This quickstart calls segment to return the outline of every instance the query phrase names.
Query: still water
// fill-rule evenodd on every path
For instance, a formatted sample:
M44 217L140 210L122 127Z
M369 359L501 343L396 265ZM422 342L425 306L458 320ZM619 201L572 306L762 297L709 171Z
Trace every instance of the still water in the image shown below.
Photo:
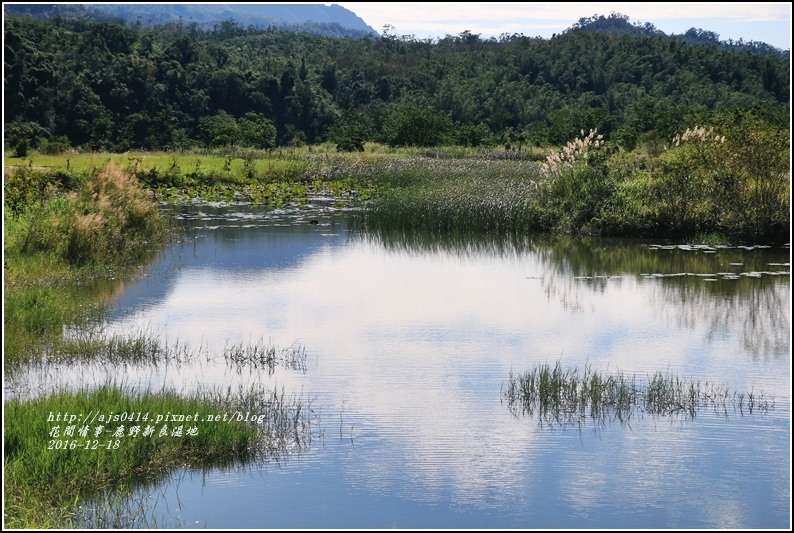
M160 524L179 527L250 528L790 528L790 461L791 319L789 247L707 247L625 240L534 239L500 241L365 235L349 230L347 214L316 204L301 212L272 212L244 206L195 205L175 208L175 216L188 230L184 238L162 253L140 278L117 285L115 305L106 331L117 333L146 332L167 342L187 343L205 354L217 354L229 345L262 342L282 349L299 347L307 356L303 368L235 369L208 356L176 365L70 366L27 376L32 387L44 387L57 375L78 383L118 378L139 387L173 386L181 391L262 382L310 400L315 423L310 446L274 463L204 471L182 470L159 485L142 490ZM771 408L747 414L733 408L704 410L694 417L637 415L628 424L587 422L576 427L553 427L508 409L502 395L509 375L559 361L565 367L646 376L660 370L772 399Z

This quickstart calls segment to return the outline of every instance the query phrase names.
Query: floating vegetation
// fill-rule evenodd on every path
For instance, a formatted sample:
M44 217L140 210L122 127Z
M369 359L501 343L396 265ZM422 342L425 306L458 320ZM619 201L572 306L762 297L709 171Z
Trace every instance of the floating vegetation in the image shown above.
M676 273L641 273L640 278L664 278L687 277L697 277L704 278L705 281L715 281L719 279L735 280L741 277L754 278L761 278L765 276L790 276L790 271L752 271L748 272L732 273L727 272L705 273L680 272Z
M707 245L642 245L666 261L648 264L652 269L638 274L644 279L690 277L712 282L724 280L733 281L743 278L750 279L790 276L790 263L769 260L776 258L768 256L766 251L771 247L767 245L740 246L718 245L711 247ZM684 257L699 258L691 261Z
M682 416L692 419L705 408L726 416L731 411L743 415L774 408L774 400L754 392L742 393L730 390L725 386L683 378L669 373L657 372L644 379L619 373L601 373L586 365L583 372L575 368L564 369L558 361L554 367L544 363L521 375L510 372L507 387L502 390L503 397L512 413L517 416L524 415L537 419L541 427L581 428L589 421L600 427L615 421L628 425L635 415L648 414L654 416Z

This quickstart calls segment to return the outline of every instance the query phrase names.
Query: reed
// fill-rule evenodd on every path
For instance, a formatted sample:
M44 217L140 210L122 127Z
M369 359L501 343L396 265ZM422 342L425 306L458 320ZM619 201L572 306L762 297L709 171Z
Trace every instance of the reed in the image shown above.
M156 333L145 330L130 334L104 334L101 329L79 327L69 332L63 339L52 340L42 347L41 356L37 359L30 357L25 360L26 365L37 364L87 362L118 367L152 367L187 364L201 358L211 361L218 361L217 354L211 353L205 346L195 347L188 342L177 340L173 342L160 338ZM245 369L252 371L265 370L271 376L278 367L303 373L307 372L307 355L304 347L296 343L283 349L261 338L256 341L250 341L227 345L219 357L240 374Z
M189 344L178 340L172 343L161 339L153 332L141 331L127 335L113 334L105 334L100 330L88 328L77 328L61 341L50 344L44 354L44 360L62 362L90 361L115 366L157 366L163 364L182 364L195 359L201 355L201 349L196 349Z
M692 418L705 409L727 414L729 409L742 415L774 408L774 399L754 392L741 393L717 384L692 380L668 373L657 372L644 379L620 373L600 373L587 364L582 372L576 368L563 368L559 360L553 367L547 364L539 365L524 373L515 374L511 371L502 397L513 414L537 418L541 426L556 427L582 427L588 420L601 427L615 420L627 425L634 415L646 413L653 416L668 416L681 415Z
M353 222L354 226L372 231L415 231L470 234L479 233L509 233L528 232L534 228L533 202L536 197L539 177L539 166L535 163L519 161L421 159L385 160L369 167L373 182L388 184L383 186L382 191Z
M240 343L227 346L224 350L223 355L229 365L233 367L239 374L245 368L256 370L265 368L271 376L278 365L293 371L306 372L306 352L303 346L294 344L286 348L279 348L271 343L266 343L261 338L256 342Z

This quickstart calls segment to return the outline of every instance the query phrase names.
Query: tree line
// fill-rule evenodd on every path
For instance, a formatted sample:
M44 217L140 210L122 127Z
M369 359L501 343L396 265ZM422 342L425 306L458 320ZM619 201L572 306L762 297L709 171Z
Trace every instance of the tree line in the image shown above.
M696 124L704 125L735 109L751 110L776 127L790 128L790 64L787 56L744 43L726 47L708 35L662 36L652 32L586 31L600 19L585 20L552 39L532 38L517 34L485 39L468 31L435 40L397 34L387 26L379 38L345 38L274 29L246 28L229 19L205 30L194 24L144 25L52 16L43 21L29 16L6 15L4 31L4 113L6 149L32 148L54 152L70 147L121 152L131 150L167 150L237 145L261 148L331 141L341 150L361 150L366 141L415 146L500 144L516 151L527 145L560 145L595 127L608 139L629 150L643 142L669 142L676 133Z

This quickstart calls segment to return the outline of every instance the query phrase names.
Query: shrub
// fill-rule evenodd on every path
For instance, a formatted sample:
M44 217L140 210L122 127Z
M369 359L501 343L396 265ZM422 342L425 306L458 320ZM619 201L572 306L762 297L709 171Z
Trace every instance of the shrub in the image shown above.
M369 129L365 115L353 112L344 112L341 117L334 122L328 133L328 140L336 144L337 151L343 152L364 151L364 143L369 133Z
M70 143L67 136L63 135L52 139L41 139L38 150L41 154L48 155L56 155L61 154L70 149Z
M429 147L444 144L453 130L454 125L451 119L431 109L414 107L410 107L402 111L396 113L390 117L385 126L387 140L390 146L408 146Z
M726 130L726 157L723 163L724 171L717 185L717 201L722 208L718 211L720 224L730 233L739 233L751 239L785 238L790 228L790 135L788 131L771 125L750 114L741 114Z
M651 198L655 206L660 228L673 235L694 234L715 227L716 219L714 196L714 186L724 174L721 167L725 157L724 145L724 137L702 127L696 127L676 136L672 140L673 148L660 156L659 163L654 170Z
M740 113L735 120L724 127L725 135L701 127L687 130L673 139L673 148L660 157L660 164L654 173L653 196L661 225L673 233L688 233L716 230L743 240L784 238L790 224L790 157L788 132L770 125L754 116Z
M22 139L17 145L14 152L14 157L21 158L27 157L28 153L28 140Z

